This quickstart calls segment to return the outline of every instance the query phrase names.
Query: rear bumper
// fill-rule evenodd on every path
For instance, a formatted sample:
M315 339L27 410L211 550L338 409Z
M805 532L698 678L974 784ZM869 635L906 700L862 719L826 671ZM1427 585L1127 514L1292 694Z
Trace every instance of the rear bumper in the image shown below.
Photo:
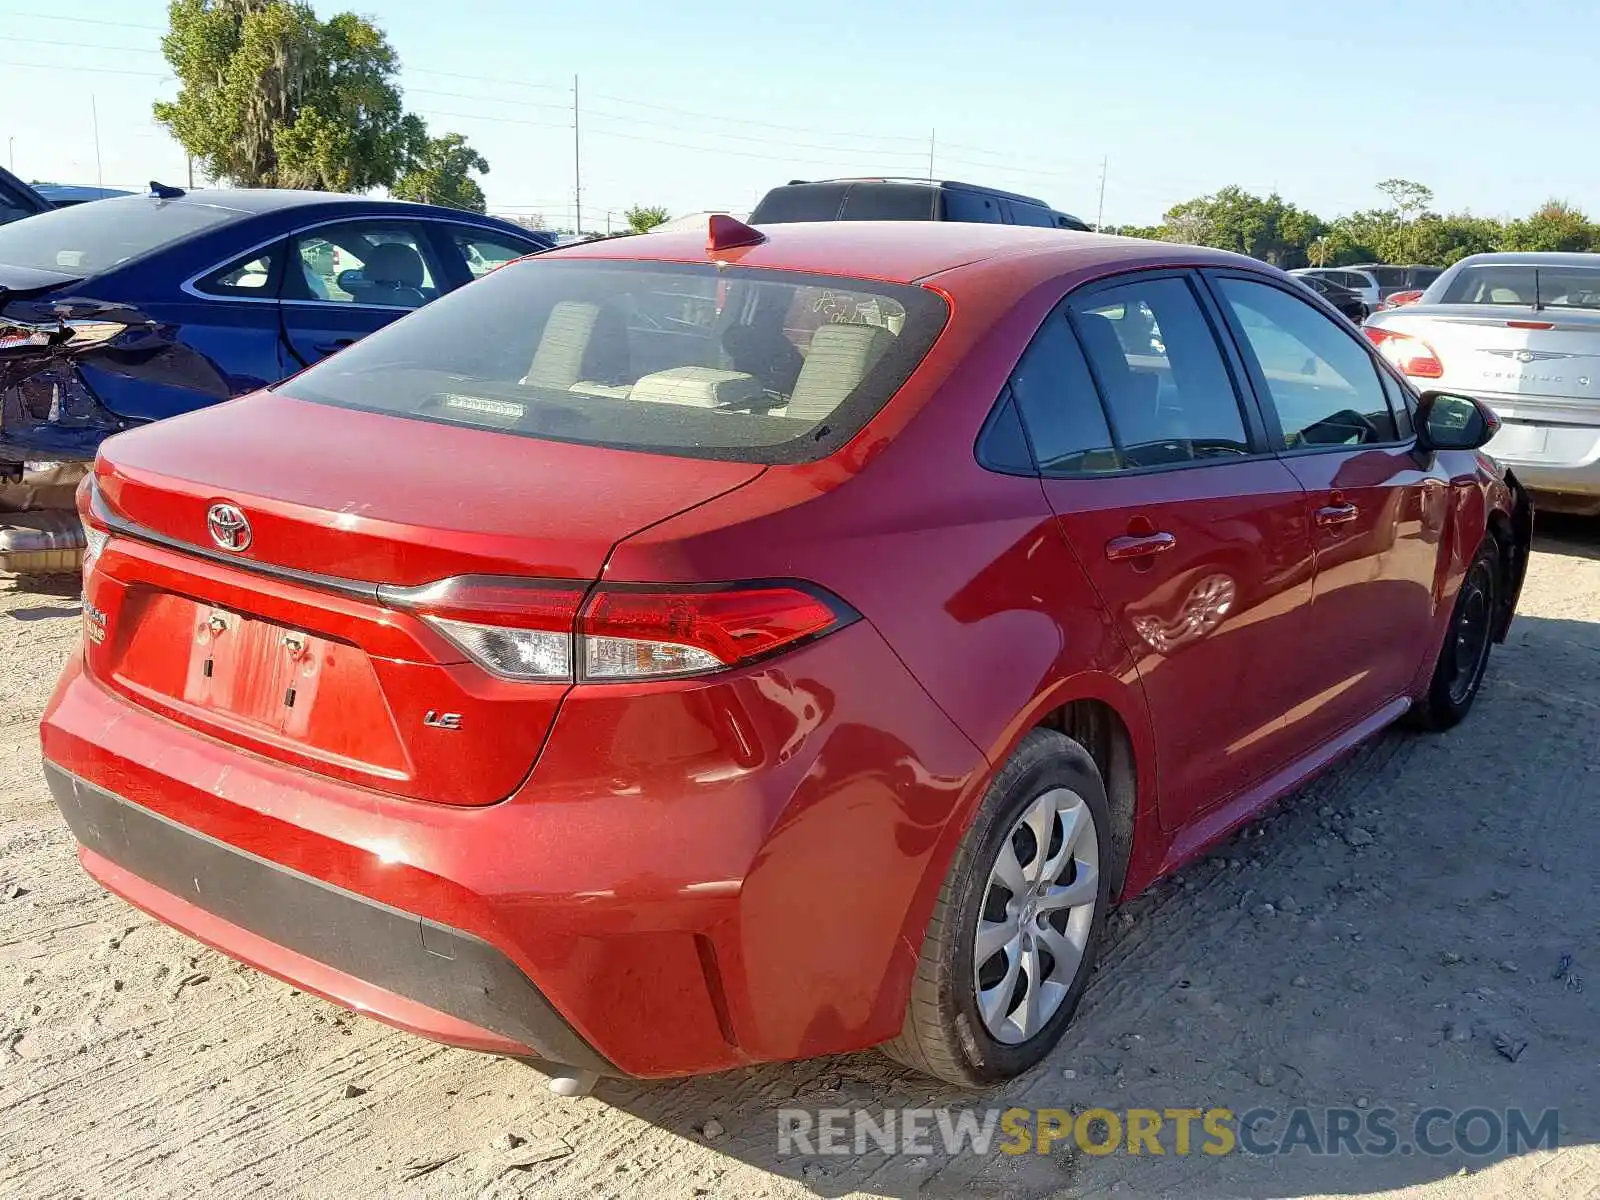
M1480 395L1505 421L1499 434L1485 447L1485 452L1515 471L1517 477L1529 490L1550 497L1569 497L1568 502L1541 506L1600 510L1600 424L1585 424L1580 420L1588 410L1575 401L1548 413L1522 399Z
M917 952L961 824L951 819L984 784L987 762L919 687L869 624L861 621L763 668L668 688L575 690L563 706L531 779L506 802L473 808L407 800L264 758L199 734L110 692L73 656L40 726L50 783L80 842L83 866L110 889L191 936L309 991L441 1042L641 1077L675 1076L864 1048L898 1034Z
M426 1037L479 1050L533 1057L606 1074L616 1069L578 1037L522 972L501 951L473 935L373 901L197 833L46 763L45 775L55 801L80 844L79 858L87 872L104 886L160 920L259 969L348 1007Z

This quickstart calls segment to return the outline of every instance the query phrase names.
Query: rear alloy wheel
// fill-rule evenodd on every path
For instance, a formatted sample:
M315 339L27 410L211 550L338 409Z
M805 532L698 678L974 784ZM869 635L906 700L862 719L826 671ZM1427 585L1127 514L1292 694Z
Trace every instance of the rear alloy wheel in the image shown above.
M1494 624L1499 606L1501 582L1500 557L1492 536L1485 539L1463 581L1427 695L1413 708L1413 721L1427 729L1444 730L1454 726L1466 716L1481 687L1493 641Z
M923 948L901 1036L883 1049L900 1062L959 1086L978 1087L1021 1074L1047 1055L1066 1028L1090 976L1109 901L1109 883L1101 861L1109 840L1104 786L1095 763L1082 746L1057 731L1038 729L1031 731L992 782L941 891Z

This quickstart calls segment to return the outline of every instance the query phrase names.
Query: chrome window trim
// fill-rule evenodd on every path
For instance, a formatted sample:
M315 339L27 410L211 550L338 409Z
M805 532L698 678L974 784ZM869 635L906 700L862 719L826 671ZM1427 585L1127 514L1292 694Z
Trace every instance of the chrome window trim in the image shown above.
M413 307L397 305L382 305L342 301L283 299L277 296L267 297L224 295L206 292L198 288L198 282L243 257L320 228L368 220L376 221L417 222L428 224L457 226L505 235L505 230L466 220L410 214L393 218L372 214L336 217L285 231L238 252L196 273L181 283L178 290L194 298L210 302L261 304L325 305L343 309L365 309L381 311L407 312L416 311ZM537 247L527 253L537 253Z

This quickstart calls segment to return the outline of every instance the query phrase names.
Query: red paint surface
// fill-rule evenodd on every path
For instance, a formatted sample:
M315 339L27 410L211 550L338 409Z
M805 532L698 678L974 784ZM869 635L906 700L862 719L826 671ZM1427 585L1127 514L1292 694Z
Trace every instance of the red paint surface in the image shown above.
M201 543L209 503L237 502L257 525L247 558L369 582L414 585L467 572L661 585L795 578L841 596L863 618L779 657L705 679L635 684L525 684L492 679L411 614L117 537L101 557L87 592L109 633L68 666L43 721L45 757L95 785L261 857L492 941L520 966L581 1035L625 1071L655 1077L855 1049L896 1035L933 900L992 773L1029 729L1070 701L1099 701L1125 726L1135 763L1133 842L1124 895L1178 865L1401 711L1426 682L1459 583L1493 511L1510 512L1511 494L1477 455L1357 451L1098 480L1045 481L981 469L973 444L1002 384L1045 313L1073 286L1125 268L1209 263L1268 270L1196 248L981 226L868 226L790 227L736 253L743 265L930 281L950 299L951 324L900 393L838 453L818 464L765 468L588 448L356 413L261 394L122 436L107 445L96 476L113 509L172 538ZM273 946L86 855L91 874L159 917L261 968L428 1037L498 1051L500 1041ZM565 257L705 259L703 235L595 243ZM1107 546L1167 533L1173 545L1154 555L1108 556ZM462 713L460 731L425 728L426 710ZM308 698L288 716L270 702L292 683ZM226 652L205 632L217 612L228 623ZM1318 510L1349 504L1357 517L1326 525ZM286 635L304 643L301 659L278 657Z

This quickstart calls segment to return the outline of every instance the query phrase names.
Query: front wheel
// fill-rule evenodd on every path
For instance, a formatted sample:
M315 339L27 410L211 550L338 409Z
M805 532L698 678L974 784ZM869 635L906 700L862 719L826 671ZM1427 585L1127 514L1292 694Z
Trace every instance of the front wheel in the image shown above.
M900 1063L958 1086L979 1087L1019 1075L1041 1061L1060 1039L1088 983L1109 904L1109 877L1102 865L1111 848L1104 784L1092 758L1081 745L1055 730L1031 730L992 782L941 889L923 946L900 1037L882 1048Z
M1493 628L1500 601L1502 578L1498 546L1491 535L1481 545L1464 579L1427 694L1412 708L1413 723L1438 732L1455 726L1466 716L1480 690L1493 640Z

